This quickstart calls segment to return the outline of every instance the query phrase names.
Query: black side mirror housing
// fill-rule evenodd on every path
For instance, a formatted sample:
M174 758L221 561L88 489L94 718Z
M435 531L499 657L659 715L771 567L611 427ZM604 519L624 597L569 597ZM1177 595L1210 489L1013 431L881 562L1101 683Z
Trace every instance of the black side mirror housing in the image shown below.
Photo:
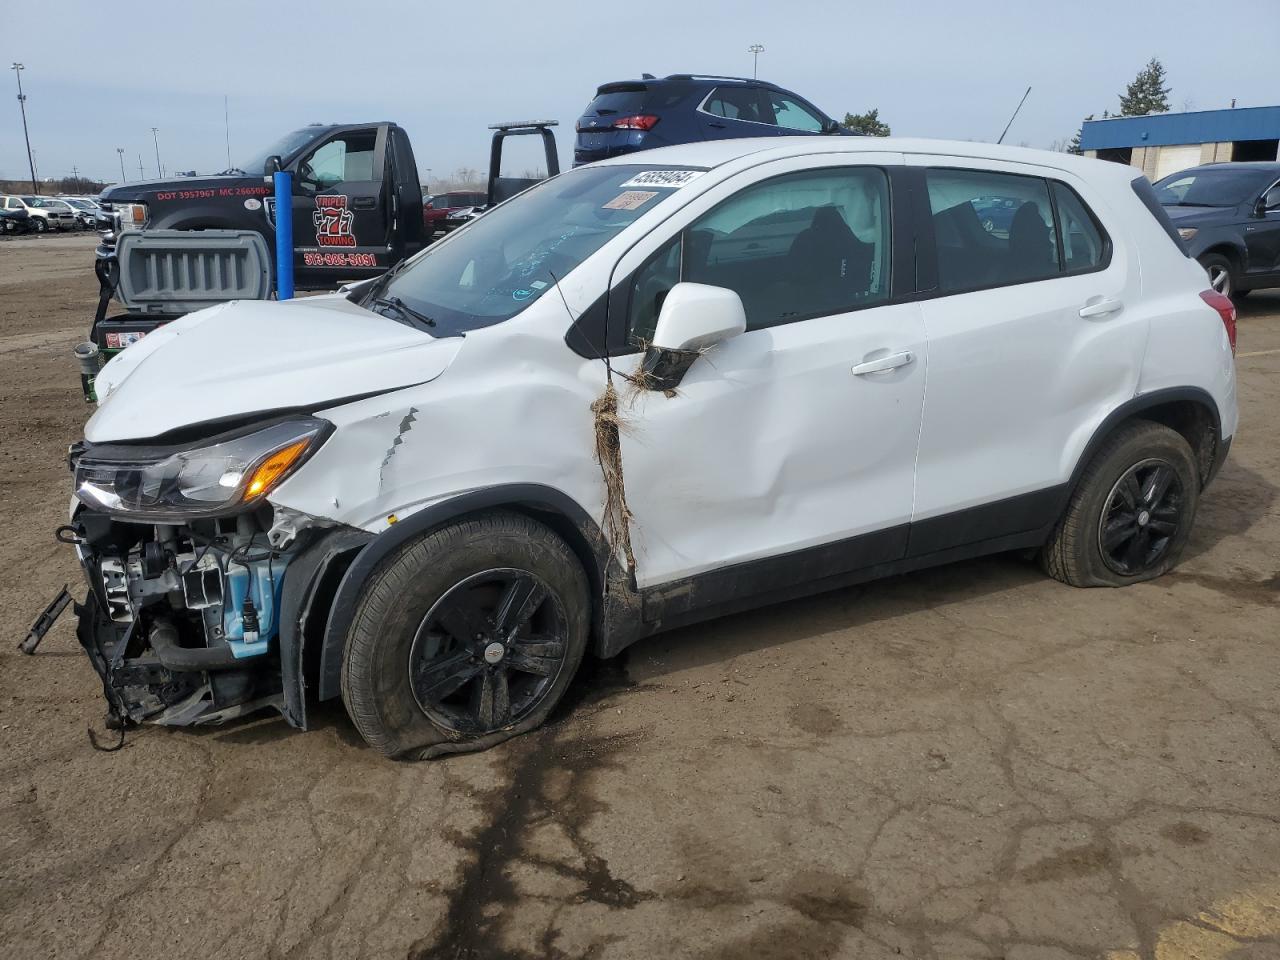
M829 119L824 123L822 132L825 134L837 134L840 130L840 124L835 120Z
M282 158L278 155L272 155L265 161L263 173L265 177L271 177L282 169Z
M696 359L701 355L700 351L690 351L667 349L650 345L646 349L638 377L644 389L667 392L675 390Z

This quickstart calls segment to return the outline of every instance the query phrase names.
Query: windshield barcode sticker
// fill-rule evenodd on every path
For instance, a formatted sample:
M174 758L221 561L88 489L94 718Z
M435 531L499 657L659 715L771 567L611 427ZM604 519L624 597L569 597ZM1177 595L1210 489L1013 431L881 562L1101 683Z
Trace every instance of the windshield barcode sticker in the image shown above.
M616 210L635 210L658 195L655 191L626 191L603 205L603 209Z
M634 187L649 187L678 188L687 184L704 172L696 170L652 170L638 174L620 185L621 188Z

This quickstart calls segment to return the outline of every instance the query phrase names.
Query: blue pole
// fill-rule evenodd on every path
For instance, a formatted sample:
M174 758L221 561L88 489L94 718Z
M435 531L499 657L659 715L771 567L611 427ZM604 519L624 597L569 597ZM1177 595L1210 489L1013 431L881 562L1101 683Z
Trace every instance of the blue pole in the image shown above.
M288 171L278 171L273 174L275 201L276 259L277 300L291 299L294 295L294 262L292 228L292 203L291 176Z

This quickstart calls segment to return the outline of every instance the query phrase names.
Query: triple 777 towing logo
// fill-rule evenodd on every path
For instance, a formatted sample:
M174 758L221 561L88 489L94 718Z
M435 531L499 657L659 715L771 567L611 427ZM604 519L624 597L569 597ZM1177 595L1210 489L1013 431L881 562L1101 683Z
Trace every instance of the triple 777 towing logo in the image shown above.
M312 219L316 231L315 236L317 245L323 247L353 247L358 245L353 233L354 214L348 209L348 197L344 195L322 195L316 197L317 209L313 212Z

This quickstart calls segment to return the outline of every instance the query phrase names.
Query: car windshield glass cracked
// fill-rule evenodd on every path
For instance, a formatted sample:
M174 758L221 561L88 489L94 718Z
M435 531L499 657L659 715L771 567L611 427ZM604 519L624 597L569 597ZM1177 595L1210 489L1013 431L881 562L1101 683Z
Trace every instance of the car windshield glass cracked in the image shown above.
M618 233L679 191L661 186L634 188L625 184L640 172L674 168L627 165L577 169L538 185L480 217L457 234L410 263L390 281L382 295L396 295L415 310L433 318L446 333L461 332L498 323L518 314Z

